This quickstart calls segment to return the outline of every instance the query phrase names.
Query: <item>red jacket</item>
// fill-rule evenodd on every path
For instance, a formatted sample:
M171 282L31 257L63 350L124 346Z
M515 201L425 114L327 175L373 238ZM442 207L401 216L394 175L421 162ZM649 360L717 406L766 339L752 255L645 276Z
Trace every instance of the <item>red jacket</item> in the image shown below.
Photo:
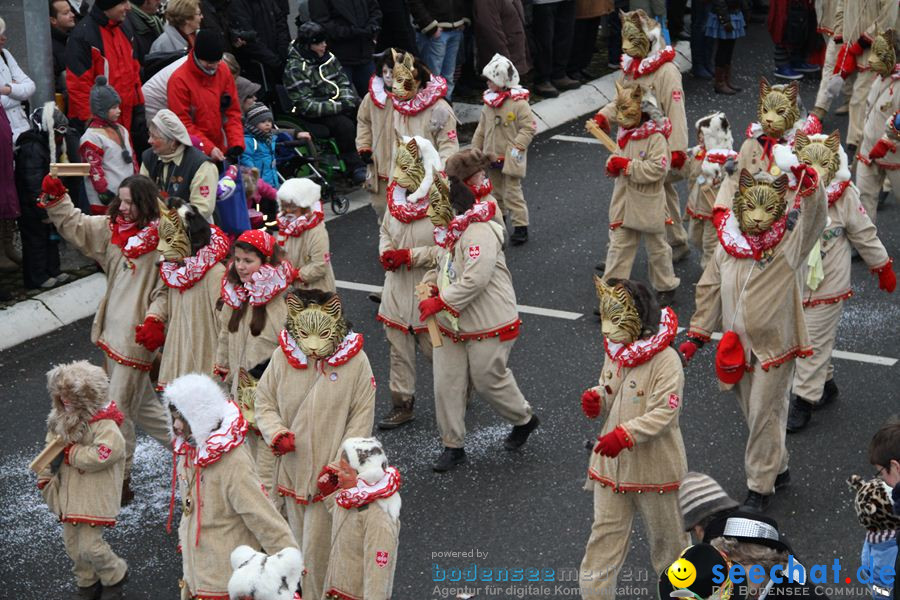
M209 155L213 148L219 148L223 153L230 147L238 146L244 148L242 117L234 79L224 62L220 62L215 75L209 76L198 67L191 51L187 61L172 74L168 83L168 106L183 122L190 135L197 137L201 142L200 150Z
M90 108L90 90L97 76L105 74L109 83L118 93L121 99L122 116L119 121L125 128L131 130L132 108L144 104L140 78L140 65L135 56L131 40L133 36L129 23L112 23L100 9L94 6L87 17L81 20L69 36L66 47L66 84L68 92L68 116L87 123L92 118Z

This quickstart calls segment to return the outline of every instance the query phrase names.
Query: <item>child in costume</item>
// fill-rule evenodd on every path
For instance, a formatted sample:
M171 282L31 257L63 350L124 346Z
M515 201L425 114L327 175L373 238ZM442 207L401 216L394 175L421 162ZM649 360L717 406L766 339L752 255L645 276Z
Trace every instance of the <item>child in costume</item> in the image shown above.
M177 378L166 387L163 398L170 411L170 423L175 467L172 484L172 503L167 527L171 526L176 480L180 483L182 511L178 534L183 566L183 577L180 582L182 600L215 600L228 597L227 586L232 573L231 550L240 545L248 545L272 554L297 544L288 525L267 497L249 453L243 445L248 426L236 405L226 397L219 386L206 375L188 374Z
M317 289L333 292L337 291L331 262L330 243L324 219L324 214L321 199L321 187L310 179L292 178L284 182L278 190L277 197L279 212L277 221L278 225L278 243L283 248L286 259L298 270L295 286L304 289Z
M154 300L148 308L144 322L135 329L135 341L152 353L165 343L156 388L161 390L178 376L189 373L213 374L219 328L217 302L220 292L220 285L225 269L221 261L227 256L230 244L226 235L217 227L208 223L193 205L184 203L180 198L170 197L165 203L159 200L160 218L158 225L159 237L158 250L163 258L159 266L159 274L166 287Z
M394 49L388 48L375 57L375 72L370 79L368 92L361 101L357 115L356 146L358 154L367 167L367 172L364 187L369 193L371 203L380 224L386 210L385 197L385 190L393 164L391 159L394 146L393 119L393 104L389 96L393 81Z
M893 505L893 514L900 517L900 424L896 419L892 419L877 431L870 442L868 450L869 461L877 470L877 476L891 488L891 501ZM900 572L900 551L895 561L894 573ZM898 590L895 579L894 599L896 600ZM900 537L897 542L900 544Z
M263 103L255 102L243 116L244 130L245 150L240 159L240 164L245 167L258 169L261 179L271 187L278 188L279 182L275 163L276 157L274 123L274 118L270 109Z
M872 596L873 600L890 600L896 582L886 580L884 573L887 568L892 569L897 559L898 553L897 534L900 527L900 516L892 512L891 487L878 477L867 481L856 475L852 475L847 483L855 495L854 506L860 525L866 529L865 539L860 557L862 573Z
M825 194L815 170L807 165L796 165L791 169L800 184L788 196L788 177L783 174L772 182L771 174L759 173L755 179L746 169L741 171L732 209L717 206L713 215L721 244L696 286L696 307L685 342L679 348L687 362L716 330L725 330L716 353L716 372L723 390L734 389L747 422L749 431L744 460L748 491L743 507L760 512L767 507L775 490L789 481L788 454L785 444L785 432L794 359L811 356L812 349L803 315L800 275L811 250L823 232L827 213Z
M90 164L90 172L85 186L93 214L105 214L109 205L115 197L116 191L123 180L138 171L137 163L132 149L128 130L118 123L121 112L121 99L115 89L108 85L106 77L101 75L97 77L90 93L90 106L92 119L81 138L79 150L83 159Z
M681 281L675 274L672 263L672 249L666 240L667 207L664 182L669 169L667 140L672 130L670 121L665 116L655 121L647 111L653 111L650 102L644 103L644 89L638 84L623 85L616 81L616 120L619 124L618 145L620 150L606 161L607 176L615 178L615 185L609 208L610 239L606 257L604 277L608 280L629 278L641 238L647 246L650 282L664 304L670 304Z
M503 249L504 229L494 219L497 210L496 203L490 195L490 182L484 173L491 159L476 149L469 149L452 156L447 162L447 173L450 178L449 192L430 194L428 215L434 227L434 240L440 248L436 257L436 267L425 274L420 289L427 297L419 302L419 320L435 317L444 339L443 346L434 349L434 387L437 423L444 449L432 468L438 472L444 472L465 462L465 417L470 384L513 428L504 441L506 450L518 450L538 426L539 420L519 388L507 362L520 326L511 275L506 265Z
M519 75L511 60L496 53L489 63L483 68L482 75L488 79L488 88L483 94L484 105L472 141L472 147L499 157L488 172L494 195L499 204L502 213L509 214L513 230L510 240L514 246L527 242L529 221L527 205L522 190L522 180L526 174L526 151L536 132L536 122L528 101L530 91L519 86Z
M348 438L343 442L340 463L336 466L329 465L320 476L319 485L323 493L331 492L325 502L333 517L331 552L325 583L325 600L345 600L349 598L364 598L368 600L390 600L392 591L399 539L401 498L399 492L402 477L395 467L389 466L381 444L376 438Z
M157 227L159 215L157 186L148 178L138 174L125 179L110 204L106 215L87 216L73 205L65 187L59 179L49 175L44 178L40 203L62 238L99 263L107 278L106 291L92 324L91 341L107 354L106 370L109 375L109 396L126 416L121 430L126 442L125 477L123 500L127 503L133 495L129 486L131 466L135 445L134 423L138 424L149 434L167 447L170 443L165 409L158 401L149 377L155 355L134 340L135 328L143 322L149 307L163 291L164 286L157 269L159 235Z
M585 489L594 491L594 520L581 567L582 573L604 574L594 579L581 579L582 598L615 598L617 574L628 552L633 514L639 511L649 536L652 567L660 574L690 541L683 529L677 491L687 469L685 451L679 424L684 383L682 363L672 344L677 332L677 317L670 307L660 309L650 290L640 282L623 280L607 283L595 275L606 355L598 385L585 391L581 398L583 412L589 419L606 418L590 461Z
M394 153L396 162L387 191L387 213L381 223L379 245L380 261L385 271L385 278L377 319L384 324L385 335L390 345L390 388L392 409L378 424L379 429L393 429L414 419L416 379L416 346L430 363L432 356L432 346L425 324L419 319L415 288L428 270L434 267L437 250L433 237L434 227L427 215L431 195L447 193L447 183L442 173L442 162L434 146L422 137L404 138Z
M897 37L895 31L880 33L875 39L868 60L870 72L878 74L869 91L867 108L857 160L856 183L859 189L861 202L873 223L876 222L879 196L886 177L890 181L893 190L900 190L900 157L897 153L897 143L900 138L900 121L896 118L900 110L900 86L896 86L900 76L896 56Z
M333 292L294 289L286 295L288 311L285 327L279 337L280 348L275 350L271 360L256 388L256 421L265 441L279 457L275 477L278 494L285 498L288 521L297 539L302 541L302 549L307 568L302 587L309 598L321 598L328 566L332 521L316 484L316 479L324 466L339 459L343 440L352 437L365 437L371 435L374 417L375 381L368 359L363 349L363 336L352 331L344 316L340 298Z
M682 223L680 203L673 183L681 177L680 171L686 162L686 152L688 145L688 134L681 73L674 61L675 51L663 38L660 24L639 8L627 13L619 11L622 24L622 72L619 80L622 84L637 83L657 99L659 108L671 124L666 158L670 159L671 173L664 182L668 220L666 234L673 251L673 259L676 263L690 253L687 236ZM602 108L593 118L594 122L608 133L611 129L610 123L615 120L617 113L616 101L612 101Z
M700 264L704 269L718 245L718 240L715 227L712 221L713 208L718 189L726 175L725 164L730 159L732 164L738 154L733 150L733 140L728 121L723 113L718 112L705 116L696 122L698 145L689 151L691 158L689 172L689 194L685 213L690 217L689 234L692 244L702 251Z
M787 147L776 146L775 155L780 168L786 172L799 162L813 167L825 187L828 201L828 217L825 229L806 261L807 271L803 288L803 312L814 354L796 364L787 427L789 433L798 432L808 425L813 409L833 401L838 395L831 358L844 301L851 296L851 245L856 248L872 272L879 275L879 288L891 294L897 284L891 261L877 234L877 230L860 203L858 190L851 182L847 156L840 144L840 135L837 130L830 135L818 134L807 136L802 131L797 133L792 153Z
M230 557L233 572L228 585L229 600L295 600L299 598L301 576L304 568L302 554L297 548L286 548L271 556L256 551L249 546L243 545L233 549Z
M86 361L78 361L56 366L47 373L47 385L52 401L52 409L48 417L48 443L59 435L66 444L62 453L47 467L39 473L37 484L50 511L58 516L62 524L62 534L66 552L72 561L77 588L77 597L85 599L113 599L124 598L124 585L128 567L125 561L115 554L103 537L104 528L115 526L120 507L125 464L125 441L120 430L124 417L108 396L109 382L103 369Z

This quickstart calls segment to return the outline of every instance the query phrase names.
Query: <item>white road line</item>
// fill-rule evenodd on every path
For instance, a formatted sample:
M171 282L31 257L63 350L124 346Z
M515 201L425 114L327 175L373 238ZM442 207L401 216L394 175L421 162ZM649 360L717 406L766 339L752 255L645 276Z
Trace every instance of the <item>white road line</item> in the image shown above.
M550 138L552 140L574 142L589 144L602 144L598 139L586 137L573 136L558 134L560 135L555 135Z
M336 286L340 288L373 293L380 293L382 289L382 286L378 286L340 280L336 280Z

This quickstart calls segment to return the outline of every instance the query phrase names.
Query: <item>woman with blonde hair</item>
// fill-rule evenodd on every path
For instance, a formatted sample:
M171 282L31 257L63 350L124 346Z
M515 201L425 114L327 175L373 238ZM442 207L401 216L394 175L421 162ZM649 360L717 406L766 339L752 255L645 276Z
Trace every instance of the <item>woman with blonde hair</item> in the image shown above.
M165 12L166 23L160 36L155 40L150 49L150 53L157 53L188 52L193 46L195 37L203 19L199 0L169 0Z

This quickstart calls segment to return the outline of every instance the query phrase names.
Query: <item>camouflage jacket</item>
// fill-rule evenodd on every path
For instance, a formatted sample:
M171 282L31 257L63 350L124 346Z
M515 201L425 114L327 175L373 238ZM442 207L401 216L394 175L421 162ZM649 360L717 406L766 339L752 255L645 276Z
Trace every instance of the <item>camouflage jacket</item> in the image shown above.
M340 63L334 55L329 53L320 58L307 51L301 51L293 44L289 52L284 74L284 82L287 92L297 111L301 116L318 117L337 114L345 110L351 109L359 104L360 100L356 92L343 71Z

